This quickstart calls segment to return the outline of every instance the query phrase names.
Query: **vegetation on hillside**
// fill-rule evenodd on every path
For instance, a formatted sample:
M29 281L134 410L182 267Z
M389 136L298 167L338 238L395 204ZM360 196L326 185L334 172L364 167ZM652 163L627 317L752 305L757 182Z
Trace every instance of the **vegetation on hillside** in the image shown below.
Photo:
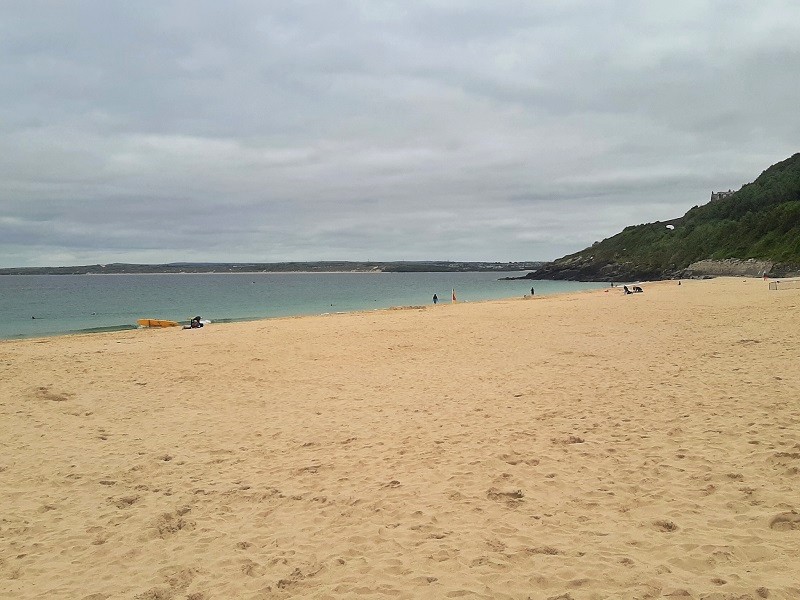
M544 270L557 277L559 269L590 271L594 274L650 276L666 277L677 274L695 261L706 259L756 259L786 264L800 264L800 152L764 171L753 183L747 184L730 196L691 209L682 217L674 220L627 227L620 233L579 252L559 259Z

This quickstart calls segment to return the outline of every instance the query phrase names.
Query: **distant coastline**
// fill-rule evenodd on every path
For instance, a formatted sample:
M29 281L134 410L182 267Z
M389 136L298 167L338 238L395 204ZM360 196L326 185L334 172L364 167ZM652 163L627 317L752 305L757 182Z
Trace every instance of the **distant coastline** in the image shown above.
M537 269L546 263L538 261L514 262L417 261L370 262L344 261L318 261L320 262L228 263L188 263L142 264L116 263L55 267L34 267L0 268L0 275L68 275L91 274L125 274L238 273L370 273L457 272L528 271Z

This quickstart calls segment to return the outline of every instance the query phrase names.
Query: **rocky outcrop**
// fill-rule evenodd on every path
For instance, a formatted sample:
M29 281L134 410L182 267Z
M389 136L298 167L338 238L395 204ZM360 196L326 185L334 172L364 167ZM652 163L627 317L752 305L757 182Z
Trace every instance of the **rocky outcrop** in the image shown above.
M760 277L764 275L775 278L800 277L800 265L752 259L732 259L716 260L706 259L692 263L685 269L666 271L644 265L637 264L633 261L605 263L594 262L591 257L577 255L552 262L525 276L526 279L550 279L561 280L627 282L634 281L725 276L746 277Z
M723 260L704 260L693 263L686 268L682 275L686 278L701 276L727 276L760 277L764 275L775 278L800 277L800 265L787 263L776 263L769 261L753 259L725 259Z
M800 264L788 263L775 263L772 268L772 269L767 275L774 278L789 278L800 277Z
M759 277L765 274L770 274L773 268L774 262L752 259L745 260L739 259L732 258L720 260L703 260L692 263L683 271L683 277L687 278L701 276L728 276Z
M620 282L668 279L679 276L679 273L666 273L659 269L646 265L637 264L633 261L604 263L594 261L592 257L578 255L572 257L564 258L545 265L536 271L527 275L527 279L543 279L585 281L599 281Z

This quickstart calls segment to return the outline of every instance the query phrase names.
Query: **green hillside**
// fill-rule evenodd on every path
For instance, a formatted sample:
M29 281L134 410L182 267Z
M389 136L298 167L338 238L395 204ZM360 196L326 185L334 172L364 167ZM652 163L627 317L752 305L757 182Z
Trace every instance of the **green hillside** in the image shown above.
M618 280L628 278L662 278L677 277L693 262L705 259L755 259L773 262L777 271L799 270L800 261L800 152L766 170L754 181L729 196L689 210L684 216L674 220L627 227L621 232L577 253L558 259L536 273L537 278Z

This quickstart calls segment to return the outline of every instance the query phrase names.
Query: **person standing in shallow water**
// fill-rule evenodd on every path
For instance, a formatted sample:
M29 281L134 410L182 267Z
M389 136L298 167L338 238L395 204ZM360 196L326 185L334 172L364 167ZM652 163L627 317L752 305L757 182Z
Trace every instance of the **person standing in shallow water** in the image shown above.
M437 304L438 302L438 298L437 294L434 294L432 300L434 304Z

